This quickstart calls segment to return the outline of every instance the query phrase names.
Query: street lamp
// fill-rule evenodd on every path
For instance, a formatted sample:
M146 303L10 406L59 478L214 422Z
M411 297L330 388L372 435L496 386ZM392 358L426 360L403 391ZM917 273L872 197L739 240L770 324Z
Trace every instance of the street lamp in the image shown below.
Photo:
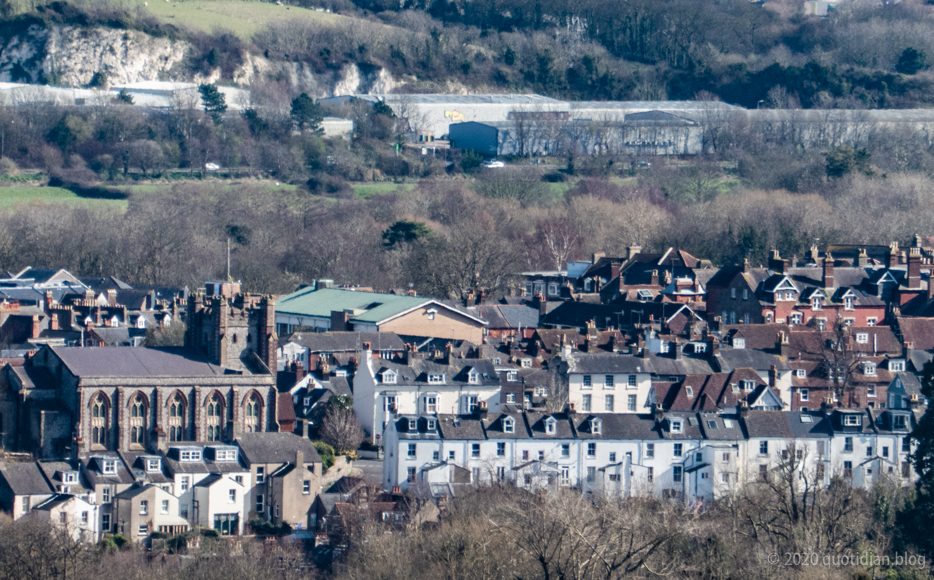
M764 99L757 101L757 109L759 109L761 104L764 102Z

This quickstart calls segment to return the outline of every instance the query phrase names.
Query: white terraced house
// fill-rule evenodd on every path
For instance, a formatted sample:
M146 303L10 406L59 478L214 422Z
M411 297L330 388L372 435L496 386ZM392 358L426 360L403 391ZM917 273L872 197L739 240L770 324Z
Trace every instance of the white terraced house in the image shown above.
M836 475L859 487L867 487L884 478L907 485L917 478L908 459L911 448L908 437L915 419L909 408L874 410L827 409L809 412L751 411L744 407L737 414L656 411L652 414L587 413L554 414L536 413L475 413L468 415L395 414L385 430L384 488L425 488L439 494L453 486L505 482L531 490L564 486L580 490L626 496L650 495L706 502L782 469L792 469L826 485Z

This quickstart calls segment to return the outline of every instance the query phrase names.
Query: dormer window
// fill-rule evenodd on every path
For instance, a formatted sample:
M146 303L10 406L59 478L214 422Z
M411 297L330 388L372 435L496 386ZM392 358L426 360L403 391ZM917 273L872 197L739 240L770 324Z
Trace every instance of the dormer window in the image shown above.
M230 462L237 461L238 454L236 449L227 449L215 448L214 453L216 462Z
M844 426L853 427L859 427L861 423L860 419L862 418L858 415L854 414L848 414L844 416Z
M117 474L116 459L103 459L101 462L101 472L104 474Z
M500 365L501 363L501 358L499 357L493 357L492 359L492 363L495 365Z
M683 422L679 419L673 419L669 421L670 425L670 431L673 433L683 433Z
M733 393L738 393L740 389L739 390L739 386L736 382L731 385L731 389Z
M867 333L857 333L856 336L856 342L859 344L868 344L869 340L869 334Z
M61 481L64 483L77 483L77 472L66 471L61 473Z
M741 383L743 390L747 391L751 391L754 387L755 386L755 382L751 380L742 380Z
M854 301L853 297L848 296L844 298L844 303L846 311L847 310L853 310L854 308Z
M552 435L556 433L556 429L557 421L552 417L550 417L545 420L545 430L546 434Z
M430 431L434 431L436 428L436 423L435 419L431 418L427 419L427 430Z
M417 420L415 419L408 419L408 431L413 432L417 430Z
M897 414L899 415L893 415L893 429L908 429L907 415Z
M504 433L515 433L515 420L511 417L506 417L503 421L503 429Z
M905 360L888 360L888 370L892 372L905 372Z
M445 382L443 374L431 373L428 376L428 384L442 384Z
M518 372L516 371L507 371L507 382L516 382L518 379Z
M812 310L817 311L821 310L822 308L822 298L818 296L816 296L812 298L811 302Z
M521 366L524 368L532 368L532 359L528 358L523 358L521 361Z
M184 449L179 451L179 460L182 462L196 462L201 461L201 449Z
M796 378L802 379L806 378L806 370L804 369L796 369Z
M387 370L382 373L382 382L386 384L396 384L397 380L397 373L391 370Z
M602 434L602 419L594 418L590 420L591 426L591 434Z
M311 404L311 398L309 397L304 397L303 400L303 406L305 407L309 407Z
M733 348L738 349L745 349L745 338L733 336L732 343Z
M867 376L876 376L876 364L873 362L863 362L863 374Z
M468 380L469 384L480 384L480 375L476 370L471 370L468 376Z
M157 458L146 458L145 461L146 471L150 473L157 472L161 470L161 459Z
M115 316L110 319L109 324L110 327L115 328L119 327L119 319Z

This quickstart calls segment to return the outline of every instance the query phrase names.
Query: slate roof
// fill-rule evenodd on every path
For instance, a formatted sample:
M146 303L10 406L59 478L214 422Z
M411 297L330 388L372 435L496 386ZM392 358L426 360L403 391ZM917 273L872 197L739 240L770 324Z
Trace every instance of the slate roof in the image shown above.
M57 481L55 478L55 472L79 472L78 468L65 461L40 461L38 464L40 469L46 478L53 486L64 482ZM79 475L78 482L66 484L72 488L74 494L80 494L88 490L81 481L82 478Z
M608 354L593 354L573 353L571 357L565 361L569 373L600 374L613 374L622 373L631 374L652 372L654 365L647 359L628 355Z
M306 438L289 433L282 433L268 432L266 433L246 433L239 435L236 441L241 448L242 456L250 463L269 463L290 462L294 461L296 451L303 451L305 462L309 463L322 461L311 441Z
M523 305L486 304L473 307L468 307L467 311L487 321L490 329L537 328L539 321L539 313L538 309Z
M81 473L91 485L104 484L130 484L135 481L134 476L128 470L122 458L115 452L96 452L83 455L79 458L81 465ZM105 474L100 472L95 465L97 456L98 457L116 460L116 474Z
M53 489L49 484L36 462L26 462L22 463L10 463L0 464L0 474L12 491L14 495L34 495L49 494L53 493Z
M749 349L721 348L718 355L715 356L716 366L718 366L721 372L727 372L739 368L750 368L760 371L768 371L773 364L780 371L790 370L788 363L784 360L774 355L757 350Z
M754 411L750 410L743 420L748 438L790 438L793 436L786 413L782 412L764 411Z
M92 376L107 377L192 377L225 375L225 369L194 358L181 349L167 349L110 347L86 348L50 347L55 354L75 376L82 377Z
M438 416L438 430L441 436L446 439L484 439L485 437L482 422L478 416L439 415Z
M399 351L405 350L405 344L397 334L390 332L326 332L322 333L308 332L302 332L291 335L287 342L300 345L308 349L311 353L358 352L363 351L363 343L370 343L372 351L384 350Z
M397 373L397 380L396 385L424 385L429 388L456 385L469 385L466 369L470 368L475 369L480 375L480 383L474 386L500 385L499 378L491 361L479 359L455 359L455 365L445 365L424 359L416 358L407 365L381 359L378 361L374 360L374 368L375 374L380 375L385 371L392 370ZM428 374L444 374L446 383L428 383ZM391 389L394 383L381 383L381 387Z

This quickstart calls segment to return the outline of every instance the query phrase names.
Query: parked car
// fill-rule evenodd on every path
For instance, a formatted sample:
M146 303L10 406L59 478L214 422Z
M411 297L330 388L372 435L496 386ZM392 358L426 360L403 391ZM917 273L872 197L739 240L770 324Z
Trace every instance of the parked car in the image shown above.
M217 164L213 163L206 163L205 166L205 170L210 172L214 171L218 171L221 167Z
M484 165L485 168L501 168L505 167L505 163L496 159L492 159L487 161Z

